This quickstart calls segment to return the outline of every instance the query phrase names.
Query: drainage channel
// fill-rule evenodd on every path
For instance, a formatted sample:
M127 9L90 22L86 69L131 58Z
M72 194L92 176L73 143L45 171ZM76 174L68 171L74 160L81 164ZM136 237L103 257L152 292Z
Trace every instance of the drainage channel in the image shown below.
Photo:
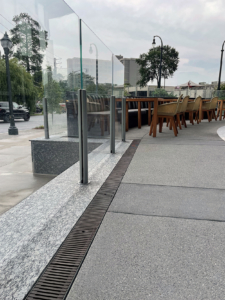
M119 161L86 209L55 254L27 295L23 300L45 300L54 299L61 300L65 299L75 279L91 245L93 240L114 197L117 191L125 173L141 140L134 140Z

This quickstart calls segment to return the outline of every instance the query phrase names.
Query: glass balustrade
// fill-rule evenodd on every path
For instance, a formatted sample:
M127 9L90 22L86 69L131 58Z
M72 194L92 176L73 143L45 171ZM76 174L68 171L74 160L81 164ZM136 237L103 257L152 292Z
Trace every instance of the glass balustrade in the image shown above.
M42 99L47 98L49 132L51 136L61 136L78 137L78 89L85 89L87 93L87 101L88 137L108 138L110 134L110 96L113 95L117 98L122 98L124 91L124 66L91 29L81 20L81 30L79 29L80 19L72 9L62 0L9 0L2 3L0 18L0 39L6 31L13 43L13 47L10 51L10 70L13 101L25 106L34 114L37 107L42 107ZM7 101L8 89L7 91L4 52L1 47L0 70L0 101ZM116 112L115 117L116 135L119 139L121 133L121 103L116 102ZM80 33L82 44L80 48Z

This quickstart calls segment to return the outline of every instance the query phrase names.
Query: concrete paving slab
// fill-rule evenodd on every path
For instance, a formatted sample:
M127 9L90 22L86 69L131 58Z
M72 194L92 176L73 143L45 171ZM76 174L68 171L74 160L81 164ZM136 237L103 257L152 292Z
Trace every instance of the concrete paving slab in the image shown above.
M13 162L10 162L10 164L3 166L0 169L0 177L2 173L22 173L32 173L31 155L31 153L25 157Z
M217 135L218 133L219 137L225 141L225 126L222 127L217 130Z
M38 177L33 175L33 173L24 173L20 172L22 173L6 173L0 174L0 181L4 183L4 185L1 189L0 206L5 207L11 208L40 188L54 178L55 177L49 176L41 176L43 177L38 176ZM0 208L0 216L4 211L5 213L5 209L4 208L2 212Z
M224 168L225 162L224 147L213 146L189 145L166 145L154 144L150 145L144 144L140 144L126 173L123 180L124 183L154 184L159 185L180 186L193 187L216 188L224 188L225 176Z
M11 157L7 155L0 154L0 167L1 167L5 166L11 163Z
M224 278L225 274L225 222L202 221L129 215L123 214L107 213L69 294L67 300L121 299L126 300L154 299L181 300L223 299L225 292Z
M132 214L159 216L165 217L186 218L225 221L225 190L213 189L190 188L176 187L136 184L121 184L113 201L109 209L112 212L120 212Z
M0 215L4 213L11 208L16 205L22 200L30 195L38 189L54 178L54 176L34 176L32 172L32 168L31 147L29 139L42 136L44 133L36 130L21 131L18 136L9 136L6 134L0 134L0 143L1 147L0 154L0 179L1 185L0 208Z
M31 116L29 122L25 122L24 120L15 120L15 124L19 131L19 135L20 134L24 131L25 131L29 130L38 126L44 125L44 117L43 115L39 115L37 116ZM0 133L6 134L8 133L8 129L10 124L9 123L5 123L2 121L0 121Z
M148 139L144 138L141 140L141 144L156 144L165 145L163 144L172 145L210 145L221 146L225 146L225 142L222 140L221 139L217 140L196 139L174 139L170 138Z
M19 146L7 147L9 148L5 149L0 150L0 155L3 154L8 155L12 157L13 156L22 157L26 157L26 155L31 153L31 149L29 148L25 145L21 145Z
M148 125L145 125L140 128L141 129L136 128L132 128L127 131L129 132L126 132L126 138L129 139L140 139L144 137L144 136L148 137L149 136L149 132L150 128Z
M217 133L218 128L223 126L222 122L204 122L193 126L188 123L188 128L180 131L177 137L164 125L162 134L157 133L157 138L149 137L149 126L143 126L140 130L136 128L128 131L126 135L126 139L137 138L143 138L125 175L122 183L110 207L66 300L83 299L157 299L175 300L190 299L222 299L225 291L224 277L225 273L224 269L225 263L224 252L225 232L225 211L224 207L225 195L224 183L225 179L225 174L223 166L225 162L224 149L225 144Z
M126 134L126 139L138 139L142 138L144 143L145 139L151 143L164 143L168 141L172 142L184 139L185 141L190 139L194 140L219 141L220 137L218 136L217 131L220 127L224 126L224 121L213 121L209 123L207 120L203 120L200 124L195 123L194 126L187 121L187 129L182 126L182 130L178 129L178 135L179 136L175 137L173 131L168 128L164 122L163 126L162 133L158 133L158 125L157 128L157 137L155 138L149 136L149 132L150 128L147 124L140 129L136 128L131 128Z

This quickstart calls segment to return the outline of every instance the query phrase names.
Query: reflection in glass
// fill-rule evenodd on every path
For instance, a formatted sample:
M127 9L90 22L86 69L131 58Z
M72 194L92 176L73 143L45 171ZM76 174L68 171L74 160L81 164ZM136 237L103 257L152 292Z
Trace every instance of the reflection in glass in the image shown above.
M93 43L90 44L90 47L89 51L91 55L93 53L92 44L95 48L96 54L96 95L98 95L98 51L97 46Z
M123 66L116 58L112 61L113 54L107 47L82 20L82 57L80 57L79 32L79 18L63 0L33 0L29 1L23 0L9 0L2 3L0 19L0 39L6 30L13 42L13 48L10 53L10 58L9 62L12 82L12 101L27 107L34 113L37 102L39 106L43 97L47 98L50 135L66 135L77 136L77 93L81 86L81 77L83 82L83 88L87 90L88 100L88 122L89 136L95 136L108 137L110 133L108 124L110 116L109 109L110 97L112 93L120 98L123 94L124 74ZM7 101L7 94L4 59L0 57L0 101ZM82 73L79 65L82 58ZM112 84L114 75L114 90ZM112 72L114 64L114 74Z

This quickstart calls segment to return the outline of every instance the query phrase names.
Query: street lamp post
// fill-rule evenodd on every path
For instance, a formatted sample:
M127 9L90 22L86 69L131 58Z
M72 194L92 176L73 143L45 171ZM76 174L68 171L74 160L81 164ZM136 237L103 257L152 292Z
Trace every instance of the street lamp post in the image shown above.
M163 43L161 37L156 35L156 36L153 37L153 42L152 44L153 48L154 48L156 44L155 41L155 37L156 37L160 38L161 42L161 47L160 62L159 75L158 88L161 88L161 75L162 63L162 59Z
M4 36L1 40L1 46L3 47L5 55L6 69L7 78L8 96L9 105L10 113L10 117L9 115L10 121L10 126L8 130L8 134L11 135L18 135L18 130L15 125L13 111L12 95L11 86L10 74L9 65L9 59L8 54L9 56L9 51L12 47L12 43L7 34L6 32Z
M93 52L92 45L94 45L96 50L96 94L98 94L98 51L97 46L93 43L91 44L90 45L89 53L92 54Z
M165 70L164 75L164 91L165 89L165 80L168 75L167 72L167 70Z
M222 45L221 54L220 69L218 83L218 90L220 90L221 77L222 67L223 56L224 48L225 40Z

